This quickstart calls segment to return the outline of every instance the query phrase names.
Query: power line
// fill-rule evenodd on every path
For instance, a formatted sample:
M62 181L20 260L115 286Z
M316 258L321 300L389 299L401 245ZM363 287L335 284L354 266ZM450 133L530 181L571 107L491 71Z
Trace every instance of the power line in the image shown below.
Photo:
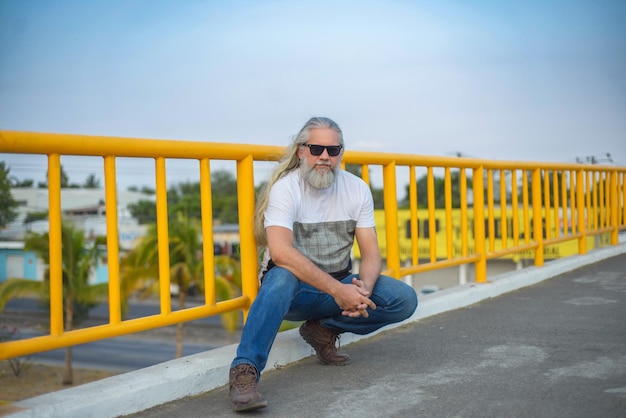
M611 154L607 152L607 153L585 156L584 159L581 157L576 157L576 162L579 163L595 164L599 164L607 162L612 164L615 163L611 156Z

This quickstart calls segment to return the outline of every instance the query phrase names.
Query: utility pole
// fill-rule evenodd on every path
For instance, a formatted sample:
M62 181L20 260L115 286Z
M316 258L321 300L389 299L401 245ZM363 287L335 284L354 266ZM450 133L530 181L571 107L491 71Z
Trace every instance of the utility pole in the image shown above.
M582 164L583 162L593 164L599 164L604 162L613 163L610 153L604 153L606 154L596 155L586 156L584 160L580 157L576 157L576 163L578 163Z

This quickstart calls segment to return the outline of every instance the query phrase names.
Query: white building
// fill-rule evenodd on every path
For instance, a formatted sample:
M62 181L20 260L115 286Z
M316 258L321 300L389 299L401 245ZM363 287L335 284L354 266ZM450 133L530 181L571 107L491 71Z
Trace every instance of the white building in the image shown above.
M104 189L85 189L63 188L61 192L61 211L89 236L106 236L106 228L105 193ZM49 203L48 190L41 188L12 188L11 193L19 205L17 208L18 218L4 230L0 231L0 240L9 241L22 241L27 232L46 233L49 229L48 220L36 221L24 224L24 220L28 213L39 212L47 212ZM127 191L117 191L117 200L118 233L121 249L127 249L132 248L137 239L145 232L145 226L138 224L137 220L132 217L128 206L141 200L154 200L156 197L137 192Z
M12 277L19 277L42 281L45 267L32 251L24 251L24 239L28 232L45 233L49 231L49 223L47 219L23 224L28 213L39 212L48 212L48 190L37 188L12 188L11 192L18 205L18 218L5 229L0 231L0 282ZM61 207L64 217L83 230L88 237L107 236L106 223L105 194L104 189L61 189ZM136 192L118 191L117 196L118 233L120 251L132 249L136 242L145 232L147 226L138 224L137 220L131 216L128 206L141 200L154 200L155 197ZM108 281L108 267L104 259L99 261L90 281L95 283Z

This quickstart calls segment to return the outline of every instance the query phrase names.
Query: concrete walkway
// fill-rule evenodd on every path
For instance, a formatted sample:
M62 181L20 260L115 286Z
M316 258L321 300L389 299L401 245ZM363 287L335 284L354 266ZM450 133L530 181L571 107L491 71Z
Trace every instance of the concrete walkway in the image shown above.
M342 336L342 350L351 353L353 364L343 367L320 366L295 329L279 334L259 387L270 404L267 408L248 414L271 417L588 417L626 417L626 244L615 247L596 251L584 256L553 261L541 268L530 268L500 276L484 285L469 284L422 297L415 315L407 321L364 338L349 333ZM226 385L229 365L237 345L222 348L20 402L14 406L24 409L11 417L207 417L238 416L230 410Z

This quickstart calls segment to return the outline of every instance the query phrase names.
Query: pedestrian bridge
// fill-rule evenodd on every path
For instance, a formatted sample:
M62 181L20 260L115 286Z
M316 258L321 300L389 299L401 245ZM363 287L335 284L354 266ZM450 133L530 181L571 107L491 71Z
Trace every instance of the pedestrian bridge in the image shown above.
M470 283L421 297L418 309L411 318L367 336L341 335L342 350L350 353L353 363L343 367L321 366L295 329L279 333L259 388L270 404L260 414L275 417L443 417L458 416L468 418L499 417L623 417L626 412L626 357L624 351L626 340L626 245L624 241L616 246L550 262L544 267L533 267L497 276L482 284ZM230 409L227 387L230 363L235 354L235 344L20 402L2 410L14 418L77 417L113 417L126 416L146 418L237 416Z
M257 250L251 226L254 211L256 166L278 160L283 147L216 143L0 131L0 153L46 154L48 163L49 219L50 331L48 335L23 340L0 343L0 360L138 332L232 311L243 311L244 317L257 292ZM385 249L385 274L401 279L424 272L456 266L473 266L474 278L456 288L424 297L412 321L483 300L545 279L549 275L571 270L579 263L595 262L599 254L618 254L623 248L618 237L626 228L626 168L595 165L504 161L351 151L346 151L342 164L358 167L365 181L372 184L371 172L380 170L384 208L384 227L379 229L381 244ZM61 162L64 156L99 157L105 182L107 230L109 324L81 329L65 329L63 319L64 303L62 241ZM146 158L154 163L159 260L160 314L126 321L122 316L123 299L127 297L120 268L116 193L118 161L124 158ZM94 407L87 416L115 416L142 410L170 400L199 393L223 385L225 358L232 358L232 348L225 347L191 359L187 358L97 383L110 386L84 386L99 393L109 406ZM201 191L202 217L199 221L203 245L201 281L204 289L205 305L181 310L172 310L170 294L170 255L168 221L166 162L171 159L189 160L197 166L197 176ZM242 286L240 295L228 300L218 300L216 295L211 188L211 162L233 161L236 167ZM307 348L288 331L281 334L269 364L281 367L308 356ZM488 279L487 262L501 258L529 256L533 266L503 280ZM27 408L21 416L71 416L70 403L54 396L69 397L64 391L46 398L48 412L29 406L29 400L15 406ZM408 222L400 223L398 217L398 184L406 184ZM550 247L574 242L575 255L550 261ZM427 211L426 227L418 227L418 211ZM418 188L418 173L423 173L426 187ZM341 343L356 342L356 336L346 336ZM122 402L125 393L134 399L129 405ZM158 389L159 383L165 383L168 396ZM418 195L426 195L425 204L419 205ZM401 230L404 234L405 247L400 248ZM562 271L554 270L555 266L571 266ZM435 187L440 178L444 187ZM74 416L85 416L83 409Z

